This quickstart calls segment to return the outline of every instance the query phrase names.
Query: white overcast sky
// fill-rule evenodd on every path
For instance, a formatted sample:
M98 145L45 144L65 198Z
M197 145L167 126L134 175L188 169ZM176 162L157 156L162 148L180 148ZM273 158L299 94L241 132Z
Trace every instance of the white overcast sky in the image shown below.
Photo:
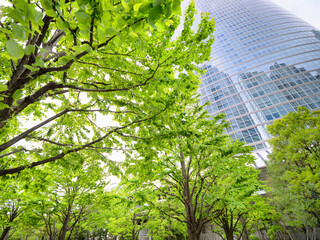
M312 25L319 29L320 29L320 0L272 0L272 1L281 6Z

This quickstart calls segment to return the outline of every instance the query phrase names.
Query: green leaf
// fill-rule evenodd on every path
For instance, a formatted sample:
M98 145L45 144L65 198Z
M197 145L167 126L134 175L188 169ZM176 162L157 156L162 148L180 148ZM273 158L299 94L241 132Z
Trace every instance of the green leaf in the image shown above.
M153 7L161 5L162 1L163 0L154 0L153 6L155 6Z
M23 93L21 89L19 89L16 91L15 92L12 97L14 101L15 100L19 100L23 95Z
M126 25L126 22L121 15L117 15L117 16L114 20L113 26L115 29L119 29Z
M132 26L132 30L136 32L139 32L143 30L144 22L140 21L141 22L136 23L133 25Z
M29 54L34 53L35 49L36 48L32 45L27 45L24 50L24 51L26 55L31 55Z
M8 88L6 84L0 84L0 92L6 91Z
M44 65L44 61L40 59L42 58L39 56L36 58L36 65L42 67L43 69Z
M93 50L91 46L87 45L85 45L85 48L88 53L91 53Z
M10 39L6 44L7 49L9 54L12 58L14 58L18 59L23 57L24 55L24 51L22 47L16 42L14 40Z
M42 53L48 52L49 51L43 48L38 48L41 54Z
M104 30L106 31L105 32L107 36L110 36L115 34L116 33L116 29L112 28L108 28Z
M64 65L68 63L70 59L71 58L65 56L60 58L59 57L58 64L60 65Z
M134 5L134 11L138 12L140 7L142 4L143 3L138 3Z
M162 8L159 4L158 6L156 6L150 11L149 16L149 20L153 22L153 23L161 17L162 13Z
M15 23L13 23L12 26L12 30L13 36L15 39L22 40L26 40L27 36L27 35L23 26L20 26Z
M61 20L62 19L57 19L56 23L58 28L58 29L63 30L68 28L69 26L69 24L68 23Z
M84 24L85 25L90 23L90 15L84 12L76 12L75 15L77 20L80 24Z
M121 1L122 5L126 11L130 11L130 10L129 6L125 0L123 0Z
M181 1L179 0L173 0L172 13L175 15L180 15L181 13Z
M40 0L40 2L43 8L46 8L44 9L48 10L52 9L52 2L49 0Z
M11 31L7 29L1 28L0 27L0 32L2 32L6 34L11 34Z
M114 8L113 4L108 2L109 1L102 1L104 11L105 10L113 10Z
M34 5L32 5L28 4L28 7L29 15L28 19L34 23L37 24L42 20L43 15L44 14L36 10Z
M25 21L25 17L21 11L19 9L15 8L9 12L8 17L14 19L16 21L21 23Z
M9 105L5 104L1 102L0 103L0 110L7 108L9 108Z
M150 10L152 8L152 4L150 3L142 5L139 9L139 12L143 14L147 14Z
M22 66L32 71L38 71L39 69L40 68L36 68L29 65L24 65Z
M78 5L78 6L82 6L87 4L88 2L85 0L78 0L76 1ZM105 2L104 0L103 2Z

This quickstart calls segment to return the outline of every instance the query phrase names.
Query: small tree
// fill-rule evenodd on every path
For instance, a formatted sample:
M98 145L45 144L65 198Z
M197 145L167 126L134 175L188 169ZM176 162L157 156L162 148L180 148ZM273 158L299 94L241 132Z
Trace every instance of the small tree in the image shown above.
M268 171L270 178L270 183L273 188L272 194L272 198L279 210L284 213L288 221L294 226L314 226L320 224L320 177L319 173L320 169L319 163L320 159L320 111L311 112L307 109L303 107L299 107L295 113L291 112L279 120L276 120L272 125L268 126L268 130L273 137L270 141L273 151L269 156L269 161L267 165Z

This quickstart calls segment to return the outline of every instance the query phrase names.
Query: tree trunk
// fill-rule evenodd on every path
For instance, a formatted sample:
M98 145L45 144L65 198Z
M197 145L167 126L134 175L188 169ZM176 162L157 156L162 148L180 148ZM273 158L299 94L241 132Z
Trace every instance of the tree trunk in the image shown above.
M191 232L188 228L188 236L189 234L188 240L200 240L201 231L197 230Z
M240 218L240 220L243 228L243 232L242 239L245 240L250 240L248 231L247 227L246 220L242 215Z
M230 230L225 232L226 236L226 239L229 240L233 240L234 239L233 236L233 232L234 231Z
M0 240L6 240L8 235L11 228L12 227L6 227L2 233L0 237Z
M60 232L58 240L65 240L66 234L68 230L67 228L69 220L66 220L66 222L65 220L61 229L61 232Z
M58 240L65 240L66 234L68 230L68 224L70 220L70 219L72 204L69 204L68 208L68 212L63 222L63 225L60 231L59 237Z
M195 214L192 196L190 190L190 177L186 167L184 158L181 146L180 147L180 159L181 170L183 182L183 196L185 200L184 207L185 205L186 214L187 226L188 230L189 240L200 240L200 237L201 231L203 227L200 228L199 226L204 226L201 224L199 224L200 219L199 218L197 222L196 216L196 212Z
M136 239L135 235L136 237L135 226L135 219L136 215L134 212L132 220L133 225L132 232L132 234L131 239L134 240Z

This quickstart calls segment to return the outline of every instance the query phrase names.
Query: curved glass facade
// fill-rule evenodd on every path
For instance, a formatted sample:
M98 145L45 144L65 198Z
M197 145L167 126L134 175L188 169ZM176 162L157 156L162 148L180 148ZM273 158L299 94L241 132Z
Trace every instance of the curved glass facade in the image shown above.
M227 120L231 123L231 127L228 131L233 139L240 139L256 149L268 149L267 141L270 137L266 130L266 125L300 106L304 106L312 110L320 109L320 31L307 23L268 0L196 0L196 6L200 11L209 12L216 22L215 41L212 49L211 60L202 67L208 70L206 75L202 76L202 83L199 90L202 96L201 103L210 102L206 109L212 114L225 113Z

